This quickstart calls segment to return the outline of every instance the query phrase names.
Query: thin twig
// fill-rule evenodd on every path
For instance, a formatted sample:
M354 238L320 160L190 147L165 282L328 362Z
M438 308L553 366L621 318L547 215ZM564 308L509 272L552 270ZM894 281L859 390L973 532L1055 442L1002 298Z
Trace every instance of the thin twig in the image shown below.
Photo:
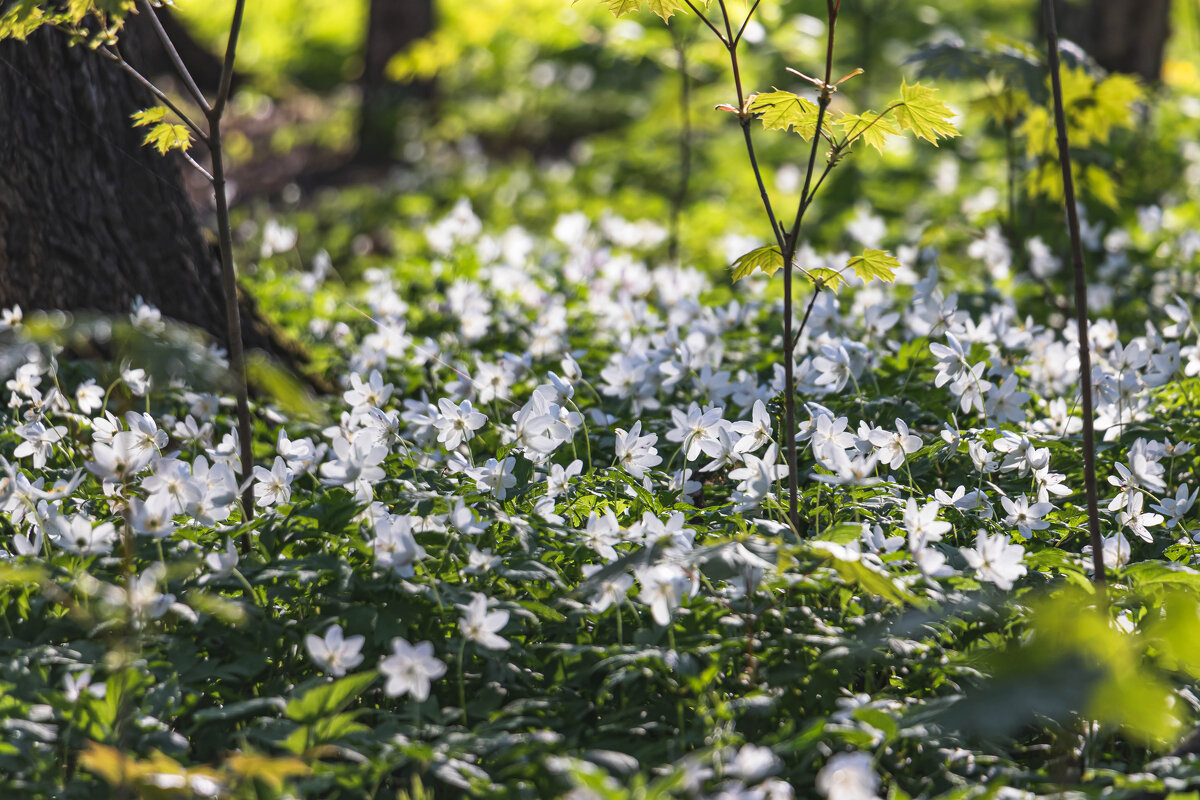
M717 27L689 0L684 0L687 6L702 20L724 45L729 46L729 41L721 33Z
M217 97L208 113L210 128L213 183L217 214L222 283L226 313L230 368L236 382L240 458L245 488L242 493L243 516L247 521L254 518L254 494L252 486L253 463L252 442L253 431L249 409L247 380L242 329L237 291L237 276L233 253L232 236L226 188L221 130L221 122L230 92L236 49L243 18L245 0L237 0L233 14ZM249 536L242 535L242 551L249 551Z
M1064 193L1074 275L1074 286L1079 354L1083 429L1084 471L1088 523L1093 559L1093 581L1102 592L1106 578L1099 519L1095 456L1094 419L1088 322L1087 293L1082 244L1071 165L1068 135L1064 112L1058 52L1058 36L1052 0L1041 0L1045 19L1049 62L1060 164L1062 169Z
M690 182L692 141L690 106L690 82L688 73L687 48L689 41L677 28L672 28L671 32L673 43L677 52L681 83L680 100L681 130L679 136L680 175L676 190L671 197L670 220L670 236L668 248L668 259L674 263L679 263L680 241L680 222Z
M101 45L96 51L117 65L136 80L178 117L193 133L197 139L207 146L209 141L206 133L172 101L167 95L129 63L117 52Z
M218 93L209 115L218 119L223 115L224 108L230 95L237 47L245 5L245 0L237 0L234 11L225 55L222 70Z
M737 46L740 42L746 30L748 25L752 18L761 1L762 0L755 0L755 1L749 10L746 17L733 40L733 45Z
M175 47L150 3L149 0L141 0L141 5L146 15L175 70L199 107L207 114L211 109L206 99L179 55Z

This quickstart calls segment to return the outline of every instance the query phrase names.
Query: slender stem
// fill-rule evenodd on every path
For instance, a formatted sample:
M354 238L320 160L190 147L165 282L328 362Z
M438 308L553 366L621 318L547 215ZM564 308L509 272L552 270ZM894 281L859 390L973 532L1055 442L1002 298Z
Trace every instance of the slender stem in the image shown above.
M237 0L233 14L226 52L224 59L218 93L215 101L209 113L210 118L220 119L222 115L230 94L233 75L233 69L245 5L245 0Z
M192 131L196 138L207 146L208 142L208 135L163 92L122 57L119 52L102 46L97 48L97 52L117 65L144 87L150 91L153 96L170 110Z
M680 221L689 186L691 166L692 137L690 113L690 82L688 73L687 50L688 42L677 28L671 28L672 39L678 58L678 66L681 80L680 103L681 127L679 138L679 161L680 175L676 190L671 199L670 220L670 236L668 250L668 259L674 263L679 263L680 239Z
M759 5L762 0L755 0L748 12L746 17L738 32L734 38L732 43L735 48L739 44L745 32L747 27Z
M738 103L740 123L742 127L748 155L766 213L772 229L772 234L782 252L784 241L781 227L774 212L756 156L750 126L753 118L745 112L745 94L743 89L737 52L737 45L732 34L732 27L723 0L721 0L720 5L726 30L729 36L729 40L722 39L729 53Z
M207 114L212 109L194 80L164 28L149 0L141 0L140 4L173 66L189 93L200 108Z
M686 4L704 23L717 37L726 46L730 45L728 41L715 26L694 4L691 0L683 0Z
M248 401L245 361L237 288L236 268L232 252L232 238L227 198L221 136L219 120L214 119L210 127L213 183L217 214L222 284L226 309L227 335L231 370L237 387L237 411L242 479L247 484L242 496L244 518L253 519L254 509L254 496L250 479L253 475L252 430ZM243 551L248 550L247 542L243 541Z
M1052 0L1042 0L1042 6L1045 19L1058 148L1063 177L1064 193L1074 275L1074 286L1079 353L1082 408L1085 487L1086 491L1088 524L1092 550L1095 584L1103 591L1106 578L1099 518L1095 458L1094 419L1088 325L1087 291L1081 238L1071 166L1069 144L1063 104L1058 52L1058 37Z

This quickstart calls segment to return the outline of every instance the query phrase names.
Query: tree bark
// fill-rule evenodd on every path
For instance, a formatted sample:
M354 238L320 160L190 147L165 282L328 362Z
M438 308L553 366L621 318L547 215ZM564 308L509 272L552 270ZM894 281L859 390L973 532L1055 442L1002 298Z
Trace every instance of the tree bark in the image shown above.
M138 295L169 317L199 327L227 346L218 262L204 236L182 184L179 155L164 156L141 144L144 133L131 127L130 114L155 104L152 97L128 75L84 46L69 47L63 33L42 28L26 41L0 41L0 306L124 314ZM271 326L251 311L244 344L296 361L301 350L280 340Z
M370 0L364 57L364 72L359 82L362 98L360 115L357 158L361 161L371 162L388 161L392 156L400 108L405 100L431 100L434 86L425 80L400 85L387 79L386 68L392 57L413 43L431 34L434 29L434 12L432 0Z
M1161 76L1166 41L1170 33L1170 14L1171 0L1055 0L1055 10L1059 23L1061 36L1078 44L1107 71L1135 74L1152 83L1158 82Z

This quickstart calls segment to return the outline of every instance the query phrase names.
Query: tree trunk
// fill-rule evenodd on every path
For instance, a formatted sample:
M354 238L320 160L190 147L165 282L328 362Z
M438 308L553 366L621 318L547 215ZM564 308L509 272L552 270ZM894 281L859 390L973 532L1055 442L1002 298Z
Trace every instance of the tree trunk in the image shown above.
M55 309L125 314L138 295L168 316L201 328L228 346L218 264L203 235L181 181L179 155L164 157L141 143L144 132L131 128L130 114L155 104L150 95L117 67L83 46L69 47L64 34L43 28L26 41L0 40L0 306L19 304L25 309ZM244 344L293 359L300 352L278 341L270 326L251 311Z
M364 57L364 70L360 82L362 101L360 116L358 157L359 161L374 162L391 160L400 107L405 100L430 100L434 91L431 82L396 83L388 80L385 74L387 65L391 58L414 42L431 34L434 28L433 0L370 0L369 14Z
M1075 42L1108 71L1135 74L1152 83L1160 79L1166 42L1170 32L1169 24L1171 0L1055 0L1055 9L1061 36Z

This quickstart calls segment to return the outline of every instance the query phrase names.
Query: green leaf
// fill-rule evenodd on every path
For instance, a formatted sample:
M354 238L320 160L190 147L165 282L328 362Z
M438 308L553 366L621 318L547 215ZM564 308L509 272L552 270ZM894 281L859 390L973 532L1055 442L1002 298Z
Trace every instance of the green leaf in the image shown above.
M866 145L874 147L877 151L881 152L888 138L901 132L896 122L873 111L869 111L862 114L844 114L836 123L842 130L848 142L853 143L862 140Z
M770 277L783 266L783 259L782 254L778 246L764 246L749 252L737 259L732 266L733 278L735 282L750 275L757 270L761 270Z
M194 722L198 724L214 721L225 721L241 719L262 712L277 711L285 709L285 702L280 697L260 697L221 706L203 709L195 713L193 717Z
M134 127L142 127L156 125L164 120L169 111L166 107L160 106L156 106L136 112L131 115Z
M853 257L847 262L847 266L852 269L857 276L865 282L876 279L889 283L893 282L895 278L895 271L901 266L899 261L888 252L880 250L866 249L861 255Z
M606 0L609 8L615 16L619 18L640 10L641 4L641 0Z
M902 81L901 92L901 100L897 108L897 121L902 130L910 130L919 138L925 139L936 146L940 138L952 138L960 134L950 119L954 114L946 105L934 98L935 89L923 86L919 83L910 86Z
M686 7L685 3L681 0L648 0L649 7L650 11L659 16L665 23L677 11L683 11Z
M164 156L169 150L176 149L183 151L188 150L191 144L191 133L187 127L179 124L161 123L152 128L146 135L143 144L153 146Z
M819 267L808 270L808 276L815 286L819 282L823 287L832 291L836 294L841 285L845 282L844 277L841 272L825 267Z
M775 91L758 94L751 104L750 111L761 114L764 130L785 130L792 129L804 139L809 140L814 135L819 110L816 104L791 92Z
M336 713L370 686L378 676L378 672L373 670L347 676L332 683L319 685L309 690L299 697L289 701L285 709L286 716L296 722L309 723Z

